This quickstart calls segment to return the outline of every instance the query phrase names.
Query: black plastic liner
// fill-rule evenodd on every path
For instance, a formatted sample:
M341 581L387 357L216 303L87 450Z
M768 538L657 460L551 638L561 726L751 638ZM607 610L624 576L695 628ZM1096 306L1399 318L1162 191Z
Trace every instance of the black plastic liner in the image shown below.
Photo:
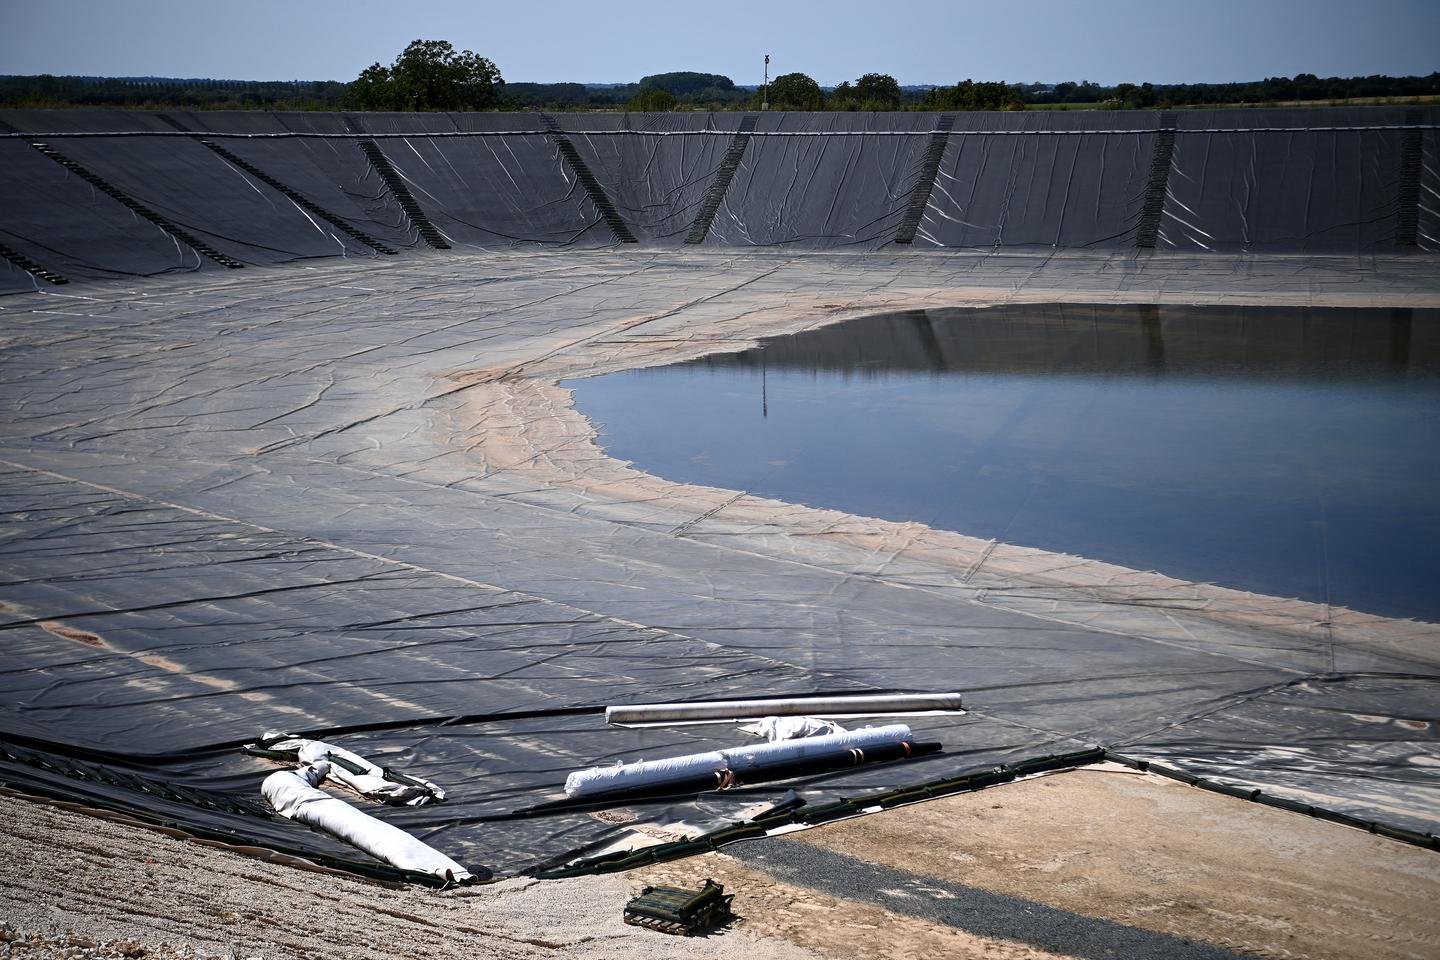
M942 115L951 128L932 181L924 159L942 114L760 113L703 241L709 247L885 248L903 236L911 196L928 197L912 226L917 247L1136 248L1149 191L1160 208L1153 245L1173 250L1346 253L1440 248L1440 163L1436 163L1435 107L1118 112L1088 111ZM2 126L25 134L2 138L0 242L70 280L214 267L44 157L29 154L23 143L53 134L54 147L228 256L252 264L375 254L191 139L208 134L295 192L390 246L415 249L418 235L356 144L361 135L374 135L423 211L453 247L500 248L528 244L606 246L617 240L537 114L304 114L16 110L0 112ZM554 118L628 228L641 243L664 246L684 243L742 118L741 114L578 114ZM1173 123L1173 159L1158 183L1150 182L1160 129ZM35 281L8 259L0 270L0 291L33 290ZM1404 172L1407 129L1423 140L1418 170Z
M1256 633L1235 645L1213 636L1194 649L954 604L924 591L877 591L862 581L723 559L698 544L653 537L641 554L655 571L698 571L713 596L615 587L621 571L607 569L604 544L520 507L501 507L480 533L455 530L454 517L477 519L467 497L432 491L417 513L414 487L373 477L337 498L274 459L265 475L185 478L182 472L64 457L78 481L11 466L0 477L8 537L0 548L7 666L0 673L0 728L99 764L250 802L271 765L237 749L268 728L332 739L384 765L412 770L443 785L453 798L438 806L380 812L463 862L503 873L531 870L616 842L636 823L687 824L700 831L800 789L811 803L899 789L961 769L1103 742L1204 775L1293 792L1295 799L1421 832L1434 829L1433 709L1440 683L1433 674L1396 672L1402 660L1357 648L1319 649ZM685 798L622 804L618 809L510 819L516 812L557 799L566 773L599 762L676 755L738 742L733 726L617 729L603 724L605 703L931 688L937 677L960 683L975 713L910 719L917 739L943 743L942 754ZM164 817L249 840L343 856L337 845L284 824L166 799ZM0 781L55 793L64 774L0 760ZM89 778L73 786L78 796L142 806L133 787ZM157 483L195 504L186 510L113 492ZM497 562L496 546L516 535L553 548L553 558L531 552ZM479 569L489 577L543 581L544 597L471 580ZM349 532L316 527L322 514L364 520ZM848 613L839 623L816 617L815 596ZM312 527L320 539L274 532L299 523ZM381 541L390 558L375 556L363 541ZM1296 684L1297 667L1323 680Z
M0 243L75 282L191 271L194 277L23 296L44 281L0 260L7 323L0 381L0 731L15 750L0 759L0 780L18 787L136 810L197 830L343 860L354 852L295 825L253 815L260 779L276 767L237 749L269 728L319 736L444 785L449 803L380 813L474 868L531 872L623 841L634 826L697 834L799 795L813 806L905 788L979 767L1100 745L1422 834L1436 826L1436 673L1407 650L1218 625L1190 636L1069 623L1005 607L1025 597L931 589L928 581L723 548L733 530L678 525L476 467L444 422L464 401L455 374L629 333L628 322L703 300L715 325L804 289L838 301L900 282L1018 288L1065 244L1134 250L1157 115L956 116L915 244L1037 246L998 257L851 257L850 250L889 250L922 177L936 115L763 115L701 247L681 257L689 221L741 117L555 117L622 218L651 250L540 256L550 246L611 247L615 238L536 115L363 115L356 119L405 178L420 208L459 248L512 250L517 256L463 259L426 248L337 114L170 114L190 135L150 113L8 111L0 119L36 140L49 133L146 135L55 137L46 142L172 223L253 268L227 271L16 137L0 135ZM971 714L913 718L915 738L944 745L935 755L703 795L514 819L515 813L558 798L566 773L595 763L678 754L738 742L734 728L607 729L606 703L935 689L964 691ZM1404 110L1181 115L1169 195L1206 207L1205 233L1268 250L1395 251L1400 131L1202 133L1213 126L1403 126ZM1063 282L1183 293L1187 279L1291 298L1422 278L1390 263L1363 277L1283 262L1196 257L1165 266L1122 257L1054 276ZM194 140L210 135L228 151L403 255L386 258ZM1436 139L1425 130L1416 249L1435 249ZM787 256L738 255L745 246L840 250L786 273ZM621 348L695 331L654 321ZM1199 137L1224 145L1224 163L1205 165ZM718 303L743 287L756 301Z

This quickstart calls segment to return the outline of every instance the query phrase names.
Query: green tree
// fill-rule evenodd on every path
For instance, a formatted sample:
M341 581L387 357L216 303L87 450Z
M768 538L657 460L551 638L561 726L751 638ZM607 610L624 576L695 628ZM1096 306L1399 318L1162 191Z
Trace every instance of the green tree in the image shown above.
M714 99L716 94L722 95L734 89L733 80L723 75L686 71L679 71L642 77L638 84L641 89L659 89L667 91L679 99L695 100Z
M468 50L458 51L447 41L415 40L406 47L389 68L377 63L366 68L351 85L343 103L347 108L362 110L482 110L495 106L504 82L495 63Z
M893 110L899 106L902 96L898 81L890 75L870 73L861 77L855 84L855 94L865 109L878 110Z
M826 108L833 111L854 111L860 109L860 101L854 87L848 81L844 81L832 91L827 101Z
M818 83L806 74L796 72L777 76L769 85L764 96L772 108L784 110L821 110L823 102L823 97Z
M677 103L676 97L668 91L660 88L650 88L639 91L628 103L627 110L638 112L665 112L673 110Z
M925 103L931 110L952 111L978 111L1025 110L1026 105L1023 99L1023 90L1000 82L978 82L968 79L950 87L938 87L930 91Z

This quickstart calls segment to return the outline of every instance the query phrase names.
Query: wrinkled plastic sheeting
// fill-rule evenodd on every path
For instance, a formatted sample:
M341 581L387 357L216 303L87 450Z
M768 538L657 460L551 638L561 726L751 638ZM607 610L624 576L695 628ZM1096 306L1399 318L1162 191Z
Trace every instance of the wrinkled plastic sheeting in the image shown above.
M875 248L892 242L919 178L929 130L934 129L935 114L764 113L756 124L755 133L791 133L815 135L752 137L717 212L706 240L707 244L733 246L858 247ZM871 131L901 131L912 135L865 135Z
M967 247L1033 246L1052 247L1134 247L1155 145L1154 113L1102 113L1091 119L1080 113L1048 111L1031 113L959 115L947 143L926 210L914 240L916 246ZM1100 128L1112 132L1076 134L1032 134L1025 131L1082 131ZM1007 134L985 134L974 130L1012 130Z
M172 271L195 271L207 263L204 258L18 139L0 141L0 242L66 277L115 278L149 276ZM7 260L0 259L0 290L17 292L37 289L35 280Z
M332 256L374 256L373 251L323 220L316 219L274 188L235 166L200 143L184 137L109 139L74 139L54 142L56 149L170 221L192 233L222 253L249 264L276 263Z
M225 138L216 143L377 241L397 249L414 248L422 243L415 229L368 160L351 139L326 139L312 137L278 140ZM348 133L339 116L331 114L291 113L287 114L239 113L232 116L174 112L169 114L187 129L206 132L269 134L302 132L333 135Z
M1296 128L1311 126L1379 126L1404 124L1404 110L1379 109L1372 112L1350 109L1328 113L1320 123L1308 110L1244 111L1187 111L1181 115L1159 232L1159 246L1170 249L1357 252L1395 246L1403 130L1256 130L1265 127Z
M450 787L447 803L377 814L467 864L512 872L622 840L630 830L701 830L797 791L812 804L1092 743L1159 744L1168 730L1191 731L1300 674L1404 672L1405 658L1366 645L1196 619L1181 599L1140 589L1096 604L1093 628L1061 617L1091 596L1087 590L1026 585L988 568L961 585L894 552L888 535L863 551L781 531L784 504L741 524L718 511L655 499L607 499L607 483L568 485L480 461L469 449L501 414L477 402L494 383L457 390L456 371L556 362L576 372L714 343L730 349L781 324L814 323L816 302L977 294L1261 298L1433 296L1437 273L1429 258L1349 259L1017 253L980 257L728 254L681 251L389 260L385 271L353 259L304 270L246 271L209 285L178 278L140 287L7 300L0 537L1 732L47 743L52 766L0 761L4 781L127 808L249 840L338 855L342 845L277 820L208 802L161 797L137 777L247 799L274 766L237 751L259 729L280 727L330 739L381 764L401 766ZM672 756L734 745L735 727L614 729L602 718L604 704L931 688L964 689L971 715L914 718L915 737L945 745L936 755L687 799L506 819L557 797L567 772L598 763ZM1361 744L1390 728L1311 710L1300 725L1274 727L1268 743L1331 735ZM1434 808L1374 801L1372 813L1434 830ZM59 760L86 756L103 775L66 776ZM1333 792L1368 775L1360 749ZM1403 717L1409 694L1399 690L1386 713Z
M599 213L534 114L430 114L419 120L412 114L364 114L357 117L365 132L410 135L376 141L406 183L420 208L453 245L496 249L523 243L599 246L614 242ZM459 137L427 137L423 134L486 131L527 131L511 136Z
M1400 200L1401 129L1411 117L1405 108L1180 111L1158 243L1167 249L1335 252L1378 251L1394 247ZM1133 247L1145 201L1160 115L1153 112L956 113L915 239L917 247ZM765 113L758 120L704 241L708 246L883 247L893 242L921 180L938 114ZM608 246L617 241L537 114L366 113L354 118L379 144L427 216L453 246L498 249L524 245ZM221 251L245 263L268 264L323 257L374 257L372 250L200 145L178 136L162 115L143 111L10 111L0 119L32 134L146 132L166 135L56 140L55 147ZM219 268L17 140L4 140L0 242L73 280ZM722 114L562 114L556 118L607 197L642 243L661 246L684 242L744 114ZM320 134L343 139L222 140L223 147L382 243L401 249L425 246L337 114L170 112L169 117L198 134ZM1440 250L1440 175L1434 130L1425 130L1419 216L1420 249ZM34 290L36 281L7 261L0 268L0 291ZM1433 125L1440 111L1422 107L1421 123Z
M492 248L524 243L600 245L611 241L607 230L597 226L599 215L533 114L386 114L358 115L359 126L368 133L393 135L376 142L405 182L421 210L453 245ZM305 144L311 154L323 157L325 171L345 176L344 184L362 183L362 195L381 193L388 207L398 210L354 142L301 139L271 142L268 156L295 155L297 144ZM347 126L335 131L332 124L288 113L284 118L286 129L320 133L350 132ZM425 136L431 134L495 131L532 131L509 136L449 138ZM288 186L287 178L257 163ZM407 222L391 213L388 222ZM312 199L321 199L302 189Z
M1433 675L1357 674L1310 678L1256 693L1225 711L1201 717L1117 749L1172 764L1198 776L1218 778L1364 819L1407 820L1405 811L1440 810L1440 778L1436 774L1440 735L1440 679Z
M755 690L758 676L784 689L807 693L821 684L811 672L759 655L718 651L705 641L617 622L565 604L429 573L162 505L149 505L32 473L0 470L0 503L14 544L46 542L55 552L22 561L30 584L8 588L0 622L15 675L0 683L2 728L25 735L121 751L134 747L140 730L146 752L169 751L234 740L281 721L292 729L322 730L428 718L599 707L613 698L640 700L664 687L665 665L683 665L685 688L706 699L732 699ZM0 569L17 572L15 554L0 550ZM239 641L232 623L246 623ZM44 609L43 621L25 614Z
M672 245L685 241L729 144L731 138L743 114L576 114L558 118L576 149L604 188L620 215L641 242L658 245ZM668 131L717 131L712 135L665 136ZM635 135L614 135L603 131L628 130Z
M1440 252L1440 130L1426 130L1422 142L1422 169L1420 191L1418 203L1417 232L1418 247L1427 252Z

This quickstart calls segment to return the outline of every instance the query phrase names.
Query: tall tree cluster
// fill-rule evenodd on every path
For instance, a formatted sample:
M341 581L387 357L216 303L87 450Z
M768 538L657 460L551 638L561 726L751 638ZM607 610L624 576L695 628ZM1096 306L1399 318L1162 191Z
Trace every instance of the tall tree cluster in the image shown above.
M493 62L468 50L458 51L446 40L414 40L388 68L377 62L366 68L350 86L344 101L346 107L357 110L430 111L486 110L496 105L504 82L499 70Z

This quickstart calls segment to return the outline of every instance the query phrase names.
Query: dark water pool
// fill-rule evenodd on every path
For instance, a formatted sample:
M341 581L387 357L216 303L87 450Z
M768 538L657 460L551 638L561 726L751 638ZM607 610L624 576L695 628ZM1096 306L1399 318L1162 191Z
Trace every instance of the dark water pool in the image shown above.
M658 476L875 517L900 520L1276 595L1324 601L1382 614L1440 621L1440 311L1404 310L1047 305L917 311L875 316L770 341L743 353L571 382L578 408L599 426L606 451Z

